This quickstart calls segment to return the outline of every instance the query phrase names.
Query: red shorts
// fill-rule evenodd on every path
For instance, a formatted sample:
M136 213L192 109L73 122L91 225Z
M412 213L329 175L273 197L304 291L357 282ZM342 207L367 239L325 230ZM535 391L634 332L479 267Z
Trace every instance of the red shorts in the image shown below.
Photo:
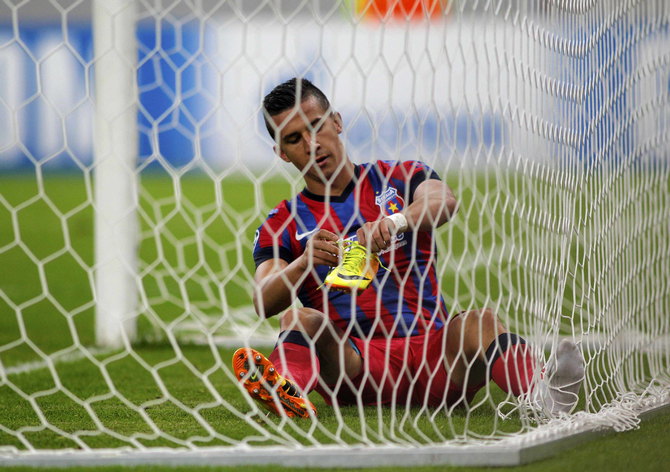
M363 370L355 379L345 379L337 385L326 387L319 385L315 390L322 395L328 404L336 402L341 406L358 404L371 405L426 406L434 407L451 406L463 401L469 402L483 385L479 385L473 388L464 389L450 381L446 364L445 341L447 329L432 330L424 335L396 338L375 338L368 340L353 337L349 338L360 352L364 366Z

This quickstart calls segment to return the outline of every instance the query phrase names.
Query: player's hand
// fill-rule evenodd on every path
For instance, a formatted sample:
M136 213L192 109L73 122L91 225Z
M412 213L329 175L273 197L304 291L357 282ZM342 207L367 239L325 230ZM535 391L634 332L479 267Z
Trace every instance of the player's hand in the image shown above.
M307 242L304 253L300 256L303 269L307 270L319 265L326 265L332 267L337 266L339 262L340 248L337 243L339 239L337 235L327 230L321 229L312 235Z
M366 222L362 227L358 229L357 234L358 242L368 248L371 253L377 253L388 248L391 244L395 228L395 225L387 217L373 222Z

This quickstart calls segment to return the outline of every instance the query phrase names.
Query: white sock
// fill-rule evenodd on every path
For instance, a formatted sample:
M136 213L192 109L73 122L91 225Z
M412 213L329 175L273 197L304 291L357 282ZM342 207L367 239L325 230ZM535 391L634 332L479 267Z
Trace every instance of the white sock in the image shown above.
M550 416L555 416L562 413L570 413L578 401L578 396L584 376L584 359L578 347L574 342L564 339L560 343L553 359L547 364L543 379L536 385L531 397L533 402L546 413Z

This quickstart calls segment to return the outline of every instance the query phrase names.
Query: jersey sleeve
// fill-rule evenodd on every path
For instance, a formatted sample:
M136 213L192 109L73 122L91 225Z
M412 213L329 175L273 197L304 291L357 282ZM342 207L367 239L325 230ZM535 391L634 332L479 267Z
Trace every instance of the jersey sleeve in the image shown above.
M263 224L257 230L255 234L253 254L255 264L257 268L262 262L275 258L279 258L291 263L295 258L291 236L292 232L289 230L295 225L287 202L284 201L268 213L268 216Z

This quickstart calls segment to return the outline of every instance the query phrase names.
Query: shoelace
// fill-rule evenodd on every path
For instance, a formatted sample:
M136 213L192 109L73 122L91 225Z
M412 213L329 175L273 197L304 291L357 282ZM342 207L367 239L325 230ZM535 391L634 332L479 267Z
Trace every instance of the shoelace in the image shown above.
M345 241L342 242L342 248L345 252L343 256L342 266L343 270L351 272L356 272L365 260L367 255L367 251L365 247L354 241ZM377 258L376 254L371 254L371 257Z
M356 241L346 240L342 240L337 242L344 252L341 266L342 270L357 273L363 259L367 258L368 251L365 247ZM379 264L379 266L385 270L389 271L389 269L382 264L380 259L377 254L371 253L371 258L376 259ZM317 289L320 289L326 285L324 281ZM330 271L337 270L337 266Z

